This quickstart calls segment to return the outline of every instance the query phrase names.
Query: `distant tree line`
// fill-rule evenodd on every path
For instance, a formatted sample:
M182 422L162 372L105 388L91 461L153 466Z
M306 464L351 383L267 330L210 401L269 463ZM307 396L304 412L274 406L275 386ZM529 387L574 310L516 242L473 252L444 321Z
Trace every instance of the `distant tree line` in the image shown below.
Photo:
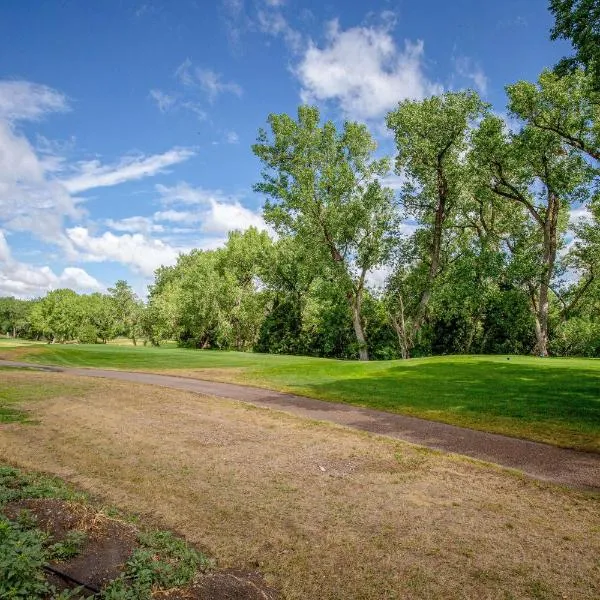
M172 338L185 346L348 358L377 359L451 353L523 353L600 356L600 91L595 40L600 22L598 1L555 0L551 6L557 21L553 36L566 37L576 30L576 57L562 61L555 71L544 70L536 83L522 81L506 87L508 120L500 117L473 91L449 92L418 101L403 101L387 115L386 124L398 147L393 161L376 156L376 143L365 124L322 122L317 107L300 106L296 117L272 113L252 149L263 165L261 180L254 189L266 197L264 217L276 236L253 229L231 233L224 248L181 255L174 266L159 268L144 304L123 280L105 294L78 295L69 290L57 290L36 301L0 299L0 332L53 341L105 341L120 334L155 345ZM392 164L403 185L398 194L384 184ZM569 225L574 210L587 217ZM377 286L371 281L374 272L386 275Z

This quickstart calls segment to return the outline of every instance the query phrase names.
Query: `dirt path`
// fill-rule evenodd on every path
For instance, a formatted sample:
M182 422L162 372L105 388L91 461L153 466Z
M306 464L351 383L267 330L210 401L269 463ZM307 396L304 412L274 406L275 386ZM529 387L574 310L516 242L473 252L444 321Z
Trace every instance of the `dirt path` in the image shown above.
M54 367L21 362L0 360L0 366L24 367L79 376L98 377L160 386L242 401L258 406L272 408L306 418L336 423L355 429L383 435L443 451L464 455L521 471L534 478L586 489L600 490L600 455L560 448L540 443L488 433L417 418L292 395L253 387L165 375L97 369Z

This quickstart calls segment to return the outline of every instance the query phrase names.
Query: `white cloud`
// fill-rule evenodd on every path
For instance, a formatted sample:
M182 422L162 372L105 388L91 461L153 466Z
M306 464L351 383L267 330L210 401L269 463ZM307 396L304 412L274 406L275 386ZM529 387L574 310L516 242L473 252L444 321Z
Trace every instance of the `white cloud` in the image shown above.
M234 50L240 49L239 48L242 33L245 28L246 15L244 9L244 0L222 0L222 4L224 11L224 19L229 42Z
M228 131L226 135L226 139L227 143L232 144L238 144L239 142L239 135L234 131Z
M5 81L0 81L0 119L11 121L24 120L33 120L38 119L48 113L55 112L63 112L69 110L69 105L66 96L50 87L26 81Z
M13 258L3 232L0 230L0 295L10 295L20 297L30 297L42 295L53 289L64 288L69 288L79 291L96 291L104 287L83 269L74 267L67 267L58 275L48 266L37 267L20 262Z
M261 230L266 230L267 227L262 216L241 205L239 202L227 203L217 201L213 199L210 204L210 208L202 216L202 224L201 231L213 234L222 234L234 230L245 230L253 226Z
M195 188L184 182L181 182L176 185L169 187L158 183L155 187L161 198L161 202L166 205L180 203L188 205L195 204L206 204L210 203L211 198L225 198L224 194L218 190L207 190L199 187Z
M105 224L110 228L115 231L133 233L140 233L161 232L165 230L163 226L153 223L151 218L140 216L134 216L119 220L107 219Z
M571 209L570 213L569 218L571 224L577 224L583 222L591 222L593 217L591 212L587 206L582 205L578 207Z
M78 174L61 182L70 193L76 193L99 187L111 186L164 172L166 167L185 161L194 155L194 151L188 148L175 148L162 154L147 156L124 157L115 165L103 165L97 160L85 161L78 163L77 168Z
M230 93L241 97L243 91L240 85L234 82L229 82L223 81L221 75L210 69L194 67L189 57L176 70L175 75L184 86L188 87L199 86L207 95L210 102L214 102L222 93Z
M87 227L68 228L66 233L73 247L78 253L81 260L96 262L114 261L128 266L144 275L149 276L161 265L174 265L180 252L187 250L183 248L176 248L160 240L153 239L141 233L117 235L110 232L106 232L99 236L92 236Z
M79 205L80 201L70 195L62 184L48 176L53 173L52 162L38 155L28 140L6 121L0 120L0 221L6 229L28 231L43 239L54 240L60 238L62 225L64 218L77 219L83 217L83 211Z
M403 50L398 49L387 27L355 27L342 32L336 19L329 24L324 48L320 48L311 41L300 62L294 70L302 85L301 97L304 102L337 101L346 115L358 119L372 119L379 118L397 105L399 101L406 99L420 99L442 91L441 86L428 80L423 69L424 46L422 40L412 43L407 41Z
M456 72L463 77L472 80L476 90L485 95L487 93L488 85L488 79L483 70L479 65L474 63L469 57L456 57L454 61Z
M200 214L189 211L172 210L154 212L153 217L155 221L177 223L196 223L201 220Z
M211 234L223 234L236 229L243 230L253 226L265 231L267 227L261 214L245 207L235 198L226 196L219 190L212 191L201 188L194 188L183 182L171 187L157 184L156 189L160 195L162 203L168 206L172 206L178 204L187 206L198 205L202 207L194 211L185 211L171 210L155 213L155 219L161 221L200 223L200 231Z
M303 39L301 34L292 28L279 10L270 10L259 10L257 15L258 27L260 31L269 35L276 37L282 37L284 41L291 50L295 52L299 51L302 45ZM267 2L268 6L277 8L283 4L283 2Z
M403 175L389 174L381 179L381 184L385 187L387 187L395 191L402 190L406 182L406 177Z
M151 98L155 101L160 111L164 113L169 111L175 104L177 99L175 95L166 93L158 89L152 89L149 94Z

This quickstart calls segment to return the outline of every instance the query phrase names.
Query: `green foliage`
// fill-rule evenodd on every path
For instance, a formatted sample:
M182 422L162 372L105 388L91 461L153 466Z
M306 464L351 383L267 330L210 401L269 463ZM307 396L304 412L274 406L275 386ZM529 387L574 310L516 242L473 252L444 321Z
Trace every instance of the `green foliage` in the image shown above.
M367 344L361 307L366 274L388 259L397 221L392 190L382 187L380 178L389 172L389 159L374 159L375 141L365 125L347 121L339 132L332 120L321 124L319 111L316 107L300 106L296 121L287 114L271 114L268 119L271 132L261 130L253 151L263 164L262 181L255 186L255 190L267 196L264 212L266 221L280 234L294 238L300 246L310 250L345 297L349 306L360 357L368 360Z
M48 553L52 560L61 561L67 560L76 556L80 553L83 546L87 538L85 532L75 530L71 530L65 535L64 539L49 546Z
M52 590L51 586L47 583L42 570L47 558L44 548L46 537L41 531L34 529L24 529L17 523L11 522L0 514L0 598L11 600L33 600L46 597Z
M556 71L562 75L571 72L581 66L588 70L593 78L594 85L600 92L600 0L550 0L550 9L555 19L555 24L551 32L551 39L569 39L575 51L575 56L563 58L556 67Z
M81 499L82 495L74 492L59 479L35 473L26 473L12 467L6 466L0 466L0 506L6 502L15 501L23 499L44 498Z
M600 322L591 320L587 318L574 317L566 321L562 322L556 327L552 344L552 350L556 353L565 356L588 356L592 357L600 355Z
M376 155L376 142L364 123L322 121L318 108L300 106L296 117L272 113L252 149L263 165L262 178L254 189L265 196L264 218L277 234L276 239L254 228L231 232L223 248L181 254L174 266L158 268L145 305L122 279L104 294L79 295L70 290L56 290L35 301L0 298L0 333L56 343L105 343L120 335L155 346L172 342L191 348L235 350L354 359L375 359L473 352L600 353L592 339L600 308L600 89L596 86L597 62L592 54L599 0L553 0L551 8L556 18L555 36L574 40L578 67L563 73L545 70L535 82L520 81L507 87L509 121L498 117L473 91L447 92L418 101L404 100L385 119L396 140L395 172L404 182L398 195L384 185L391 161ZM4 403L0 408L0 421L26 421L26 413ZM577 224L568 223L572 212L587 207L592 217ZM385 288L377 289L372 279L386 272Z
M199 569L208 569L212 563L200 553L192 548L183 540L166 531L152 531L139 534L139 541L141 548L136 549L126 564L124 572L121 577L112 582L102 591L102 600L143 600L151 598L153 589L168 589L184 586L191 583Z

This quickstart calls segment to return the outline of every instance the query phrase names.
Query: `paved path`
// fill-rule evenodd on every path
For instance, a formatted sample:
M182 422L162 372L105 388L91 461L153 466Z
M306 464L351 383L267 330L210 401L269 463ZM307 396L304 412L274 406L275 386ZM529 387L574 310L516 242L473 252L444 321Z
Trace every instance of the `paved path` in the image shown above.
M306 418L332 422L356 429L375 433L426 446L435 449L468 456L519 470L534 478L586 489L600 490L600 454L564 449L545 444L473 430L437 422L343 404L324 401L253 387L158 374L84 368L68 368L0 360L0 366L25 367L77 376L99 377L161 386L247 402L257 406L273 408Z

